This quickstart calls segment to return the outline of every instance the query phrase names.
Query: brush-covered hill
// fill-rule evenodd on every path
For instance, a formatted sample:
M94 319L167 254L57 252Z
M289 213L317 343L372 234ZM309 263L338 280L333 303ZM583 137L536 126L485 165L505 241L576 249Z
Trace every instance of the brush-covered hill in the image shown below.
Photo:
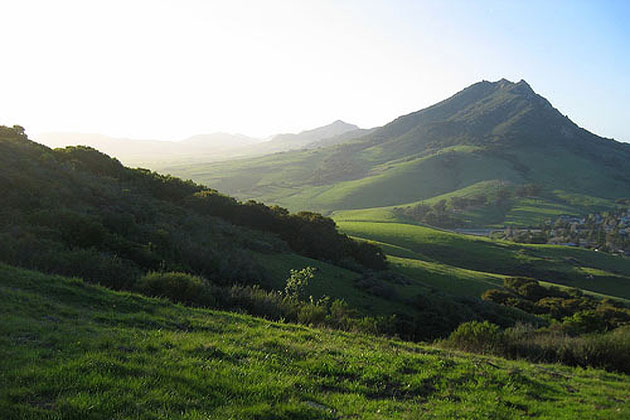
M4 419L242 419L442 419L455 418L478 419L621 419L630 417L630 383L626 375L597 370L509 361L501 358L460 353L366 335L346 333L271 322L247 316L187 307L126 292L116 292L81 281L17 269L0 264L0 417Z
M3 201L0 210L0 260L13 264L64 274L75 275L123 289L140 273L150 270L181 270L200 274L219 283L263 283L269 274L257 260L257 255L270 255L269 259L286 254L301 258L314 259L357 270L385 268L385 261L379 249L371 245L357 242L338 232L333 221L313 213L290 214L284 209L253 202L243 203L198 184L144 170L124 167L120 162L88 147L71 147L53 150L29 140L20 127L0 127L0 193Z
M327 211L390 207L413 208L427 200L444 201L444 209L452 219L452 225L477 226L510 224L531 225L559 214L580 214L591 210L615 207L615 200L630 196L630 168L626 163L630 157L630 145L599 137L576 125L524 82L513 83L504 79L497 82L480 82L431 107L398 118L385 126L342 144L313 150L283 153L256 158L168 169L173 173L187 176L243 198L254 198L296 209Z

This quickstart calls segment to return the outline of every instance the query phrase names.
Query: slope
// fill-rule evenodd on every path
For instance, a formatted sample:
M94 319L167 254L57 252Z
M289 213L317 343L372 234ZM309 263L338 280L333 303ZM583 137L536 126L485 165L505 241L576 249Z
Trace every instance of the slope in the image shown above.
M336 219L341 230L354 237L376 241L390 256L390 263L406 274L436 288L453 294L478 295L484 290L495 287L506 276L526 276L550 283L574 287L601 294L630 299L630 258L614 256L585 249L550 245L525 245L454 233L423 226L395 222L347 221Z
M193 419L321 419L348 418L377 419L468 418L472 419L537 417L542 419L623 418L630 416L630 383L625 375L550 365L537 365L439 350L435 348L372 337L270 322L246 316L184 307L127 293L114 292L73 279L50 276L0 265L0 311L3 315L0 332L0 415L4 419L78 418Z

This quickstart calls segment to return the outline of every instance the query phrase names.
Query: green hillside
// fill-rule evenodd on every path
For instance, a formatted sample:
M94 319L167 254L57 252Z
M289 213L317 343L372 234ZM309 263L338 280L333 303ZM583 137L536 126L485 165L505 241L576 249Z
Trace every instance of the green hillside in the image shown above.
M342 219L336 222L343 231L354 237L376 241L390 256L390 262L407 273L426 282L428 268L437 265L443 272L447 267L451 274L450 278L474 278L474 282L468 286L457 286L438 280L431 283L440 289L463 294L475 294L490 287L492 283L500 283L502 276L527 276L546 282L581 288L593 292L630 299L630 258L614 256L585 249L550 245L519 244L460 234L418 225L368 221L346 221Z
M628 197L630 189L630 171L625 163L630 156L630 146L597 136L577 126L536 93L523 81L516 83L503 80L494 83L480 82L431 107L402 117L357 139L339 145L312 150L281 153L255 158L167 168L170 173L194 179L245 199L251 198L282 205L293 210L309 209L323 212L403 206L411 206L415 203L445 199L452 224L475 227L510 224L524 226L537 224L560 214L579 214L614 207L616 199ZM475 197L475 204L452 201L453 197Z
M626 418L630 416L630 385L627 376L596 370L508 361L493 357L478 356L374 337L271 322L246 316L186 307L129 293L116 292L73 279L45 275L0 265L0 314L0 416L4 419L101 419L122 418L147 419L337 419L342 418L385 419L488 418L595 419Z

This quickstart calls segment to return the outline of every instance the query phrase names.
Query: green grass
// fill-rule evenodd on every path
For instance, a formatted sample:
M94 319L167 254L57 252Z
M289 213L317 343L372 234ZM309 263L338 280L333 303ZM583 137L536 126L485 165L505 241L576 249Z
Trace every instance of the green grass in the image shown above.
M464 269L449 265L409 258L403 258L389 255L388 260L394 268L412 278L417 279L427 286L455 296L480 296L485 290L493 288L501 287L505 276L471 270Z
M367 336L270 322L252 317L186 307L133 294L114 292L75 280L0 266L0 314L0 417L4 419L327 419L350 418L373 419L514 419L526 417L549 419L606 419L630 417L630 382L627 376L590 369L585 370L554 365L539 365L439 350L431 347Z
M581 216L593 212L614 208L616 205L613 200L608 200L590 196L573 194L557 190L546 194L546 197L513 197L506 206L501 207L491 204L461 211L454 212L453 216L459 220L463 226L484 227L502 227L508 225L526 227L532 227L539 226L550 220L556 220L560 215ZM421 203L431 205L443 200L448 200L454 197L465 198L483 195L492 199L503 184L497 181L484 181L461 189L415 202L389 206L347 210L338 210L331 212L331 216L339 221L354 221L397 222L411 224L420 224L396 213L395 208L411 208Z
M613 256L585 249L547 245L529 245L490 240L489 238L469 236L413 224L365 222L337 220L341 230L352 236L390 245L384 249L394 257L419 260L415 263L393 259L395 267L423 282L447 291L458 290L448 278L470 278L470 271L475 271L483 278L511 275L529 276L545 282L581 288L592 292L626 299L630 299L630 258ZM434 272L443 272L447 266L451 272L447 275L434 277L424 272L433 263ZM476 293L488 282L475 280L469 290ZM462 293L466 294L468 289L464 288Z
M256 259L273 277L276 283L271 286L278 290L283 290L290 269L312 266L318 269L313 280L308 285L307 294L317 298L327 296L342 300L365 315L388 315L398 312L407 310L400 301L386 299L371 295L355 286L355 281L360 277L358 273L316 260L294 254L281 254L277 255L257 254Z

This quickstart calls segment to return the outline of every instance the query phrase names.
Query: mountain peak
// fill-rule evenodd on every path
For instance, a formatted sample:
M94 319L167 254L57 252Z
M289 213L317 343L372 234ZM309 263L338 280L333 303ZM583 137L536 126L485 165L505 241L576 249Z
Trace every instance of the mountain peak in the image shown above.
M353 124L347 123L343 120L337 119L330 124L326 126L319 128L329 127L342 128L346 128L351 130L358 129L359 127Z
M531 94L535 93L529 84L523 79L515 83L504 78L494 83L500 88L503 89L508 89L518 93Z

